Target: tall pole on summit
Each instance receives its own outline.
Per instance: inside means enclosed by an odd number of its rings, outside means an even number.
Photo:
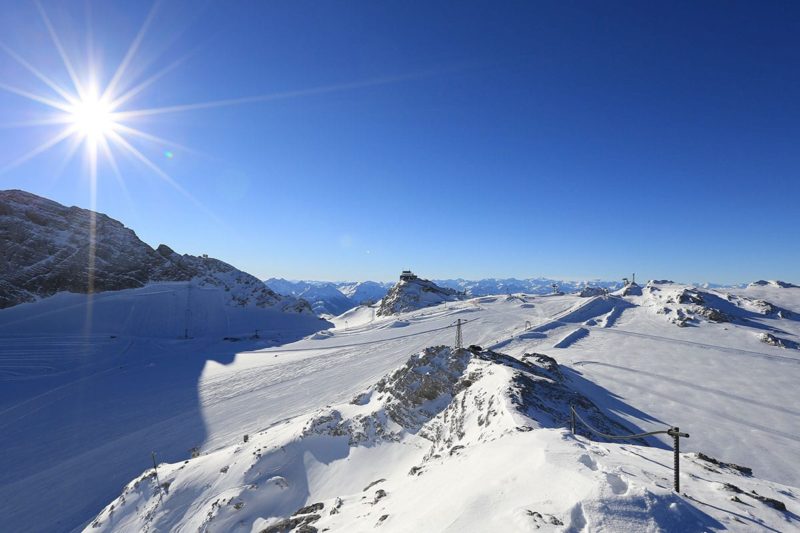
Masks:
[[[456,335],[455,348],[457,352],[463,349],[462,328],[462,320],[459,318],[456,325]]]

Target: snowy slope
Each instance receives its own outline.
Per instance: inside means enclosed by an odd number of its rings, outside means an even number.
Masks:
[[[66,293],[0,310],[0,471],[0,513],[11,527],[8,531],[66,531],[86,520],[128,479],[146,467],[149,452],[157,448],[164,458],[180,459],[191,447],[201,445],[207,436],[197,385],[205,367],[213,361],[229,363],[236,351],[279,344],[301,338],[331,325],[308,313],[287,313],[274,308],[235,304],[225,288],[194,282],[155,283],[138,289],[106,292],[92,296]]]
[[[670,463],[670,452],[631,444],[599,444],[557,428],[566,424],[571,404],[596,428],[617,434],[626,429],[606,418],[594,404],[575,389],[581,382],[564,373],[551,357],[532,355],[519,360],[494,352],[455,352],[445,346],[426,349],[350,401],[288,422],[197,459],[160,466],[157,473],[151,469],[131,483],[92,522],[86,531],[313,531],[324,530],[347,531],[532,531],[537,529],[611,531],[696,531],[713,528],[789,527],[793,518],[785,509],[800,504],[798,489],[760,480],[733,465],[724,467],[696,454],[683,454],[686,497],[674,494],[662,463]],[[748,510],[739,517],[727,509]]]
[[[607,530],[625,530],[613,524],[641,524],[643,508],[660,524],[670,524],[670,505],[699,509],[706,528],[714,527],[707,516],[735,530],[796,529],[797,497],[800,478],[795,458],[800,455],[800,412],[797,408],[796,384],[800,378],[800,350],[769,345],[760,339],[764,331],[793,342],[800,340],[800,289],[773,287],[703,291],[705,307],[722,306],[716,297],[728,302],[729,322],[713,322],[692,308],[702,304],[666,302],[689,286],[658,284],[659,292],[643,287],[641,296],[602,297],[510,295],[474,298],[383,317],[370,307],[355,308],[334,320],[336,328],[315,334],[313,327],[299,340],[273,338],[283,345],[266,349],[247,339],[233,342],[210,339],[83,338],[33,310],[24,337],[9,327],[0,346],[0,365],[19,374],[33,361],[46,367],[62,364],[68,357],[83,362],[89,354],[109,359],[107,367],[63,373],[57,377],[7,381],[0,388],[0,427],[10,435],[0,467],[9,474],[0,480],[0,512],[12,531],[66,530],[87,523],[122,492],[126,483],[148,468],[150,450],[183,470],[164,469],[165,482],[178,473],[201,477],[173,481],[183,500],[170,500],[171,520],[189,522],[193,510],[204,511],[219,497],[204,486],[231,487],[250,468],[253,450],[267,461],[278,461],[280,446],[293,440],[304,423],[330,406],[350,408],[350,400],[404,364],[410,355],[433,345],[453,344],[455,320],[464,319],[464,341],[520,358],[533,351],[555,357],[574,390],[587,397],[610,420],[637,432],[677,425],[692,435],[681,446],[688,455],[697,452],[753,468],[752,479],[684,458],[684,497],[668,495],[671,456],[660,438],[649,439],[652,448],[573,442],[554,426],[505,435],[448,455],[410,485],[408,473],[431,446],[409,433],[401,454],[395,444],[354,448],[306,440],[285,467],[315,488],[302,499],[294,489],[284,503],[247,504],[282,520],[303,505],[324,502],[324,523],[339,531],[354,515],[366,513],[392,528],[462,514],[480,525],[499,495],[526,500],[503,504],[508,530],[531,528],[531,520],[555,518],[578,529],[582,512],[588,522],[606,517]],[[718,481],[779,499],[787,505],[789,514],[772,509],[753,497],[724,490]],[[382,477],[392,482],[376,506],[357,503],[373,501],[379,487],[363,488]],[[681,328],[659,309],[667,306],[694,317]],[[635,498],[614,500],[623,485],[604,474],[609,471],[625,479]],[[761,305],[749,300],[761,300],[793,314],[757,313]],[[79,494],[63,480],[83,475]],[[329,514],[337,495],[344,501],[341,513]],[[199,446],[201,457],[189,460],[189,448]],[[215,461],[204,474],[192,465]],[[485,382],[487,394],[507,387]],[[470,530],[464,524],[455,522],[452,530]],[[254,470],[266,475],[271,462]],[[441,531],[451,523],[430,522]],[[52,435],[59,435],[59,447],[52,446]],[[254,481],[263,488],[268,478]],[[554,494],[562,486],[568,494]]]

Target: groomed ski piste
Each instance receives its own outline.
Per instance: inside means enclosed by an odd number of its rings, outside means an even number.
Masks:
[[[203,320],[204,304],[193,307],[189,339],[184,339],[185,305],[177,303],[190,289],[174,285],[95,295],[90,313],[85,296],[62,295],[0,311],[0,401],[3,444],[0,514],[9,530],[166,531],[490,531],[616,531],[795,530],[800,526],[800,417],[795,386],[800,378],[800,289],[767,284],[729,291],[700,289],[669,283],[652,283],[638,290],[597,297],[504,295],[458,301],[386,317],[377,316],[375,307],[358,307],[332,320],[334,328],[324,330],[316,317],[282,314],[252,339],[264,318],[233,308]],[[584,432],[574,437],[568,430],[568,405],[576,403],[593,423],[616,434],[679,427],[692,436],[682,440],[681,494],[673,493],[671,438],[609,444]],[[483,352],[453,352],[454,322],[462,318],[465,345],[481,345]],[[154,450],[159,463],[157,480],[150,461]]]

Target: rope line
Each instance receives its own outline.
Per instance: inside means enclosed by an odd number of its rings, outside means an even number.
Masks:
[[[603,437],[611,439],[630,439],[641,438],[658,434],[667,434],[671,436],[673,435],[672,429],[655,431],[645,433],[626,435],[622,436],[618,435],[612,435],[601,432],[596,429],[589,424],[575,411],[574,407],[570,406],[572,412],[582,423],[585,426],[594,433]],[[680,436],[688,437],[688,434],[680,434]]]

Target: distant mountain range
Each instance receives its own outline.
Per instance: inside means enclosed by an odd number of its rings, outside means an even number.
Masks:
[[[459,279],[453,279],[433,280],[437,285],[463,291],[469,296],[475,297],[496,294],[511,294],[515,293],[538,294],[546,294],[558,291],[566,293],[580,292],[586,285],[590,286],[615,290],[624,284],[620,281],[593,280],[589,281],[569,281],[546,278],[528,278],[524,279],[508,278],[489,278],[478,280]]]
[[[301,299],[308,302],[316,314],[337,316],[346,311],[359,305],[375,303],[384,297],[393,284],[369,281],[359,282],[335,282],[313,281],[308,280],[292,281],[279,278],[271,278],[264,281],[269,288],[279,294]]]
[[[270,278],[264,282],[272,290],[280,294],[305,299],[318,315],[338,315],[359,305],[375,303],[384,298],[395,285],[394,283],[370,281],[354,282],[331,282],[307,280],[288,280],[280,278]],[[568,293],[580,292],[586,285],[614,290],[622,286],[622,281],[568,281],[545,278],[515,279],[517,278],[469,280],[459,279],[430,280],[440,289],[451,289],[470,297],[512,293],[545,294],[554,292],[554,283],[559,291]]]
[[[307,300],[317,315],[329,315],[336,316],[359,305],[376,303],[385,297],[396,284],[387,282],[363,281],[359,282],[347,281],[332,282],[308,280],[288,280],[280,278],[271,278],[265,281],[268,287],[277,293]],[[579,293],[588,287],[613,291],[623,287],[623,281],[595,280],[571,281],[540,277],[520,279],[516,278],[488,278],[476,280],[457,279],[436,279],[430,281],[440,288],[452,289],[461,293],[468,297],[518,293],[533,294],[548,294],[554,292]],[[705,288],[731,287],[731,285],[712,283],[695,283],[694,285]],[[748,284],[740,284],[733,287],[743,288]]]

